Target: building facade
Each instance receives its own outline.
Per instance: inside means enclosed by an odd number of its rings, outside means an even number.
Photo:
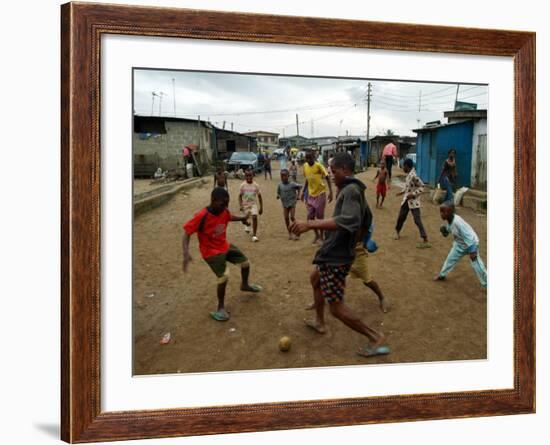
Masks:
[[[252,137],[256,139],[258,147],[269,146],[279,146],[279,133],[276,133],[264,131],[255,131],[253,132],[247,132],[242,134]]]
[[[196,146],[193,157],[201,169],[207,168],[216,158],[214,127],[209,122],[188,119],[150,116],[140,116],[134,115],[134,123],[132,144],[133,154],[133,171],[134,177],[151,177],[159,167],[163,170],[185,169],[183,151],[186,146]]]

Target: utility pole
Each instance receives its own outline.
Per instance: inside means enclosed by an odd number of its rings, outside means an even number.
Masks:
[[[152,95],[152,103],[151,116],[155,115],[154,114],[154,105],[155,97],[158,97],[157,92],[156,94],[153,90]]]
[[[175,83],[175,78],[172,78],[173,90],[173,99],[174,117],[178,116],[177,115],[176,110],[176,100]]]
[[[421,99],[422,93],[420,89],[419,94],[419,105],[418,112],[422,111],[421,110]]]
[[[222,129],[225,129],[225,126],[226,122],[224,119]]]
[[[165,93],[161,91],[158,95],[160,97],[159,104],[159,116],[161,116],[162,102],[163,97],[167,95]]]
[[[299,136],[299,125],[298,114],[296,114],[296,124],[297,136]]]
[[[370,108],[372,93],[371,87],[372,87],[371,83],[369,81],[367,91],[367,131],[366,135],[367,141],[367,150],[366,157],[370,156]]]
[[[453,110],[456,110],[456,104],[458,100],[458,97],[460,84],[457,84],[457,88],[455,102],[455,107],[454,105]]]
[[[233,126],[234,126],[233,122],[231,122],[231,130],[233,133]]]

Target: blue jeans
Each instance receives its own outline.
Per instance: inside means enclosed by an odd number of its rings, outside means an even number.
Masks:
[[[450,273],[460,259],[464,256],[469,254],[468,249],[461,247],[454,241],[452,247],[447,257],[439,274],[440,277],[444,278],[449,273]],[[485,266],[479,254],[479,249],[477,249],[477,256],[475,260],[470,262],[471,265],[479,280],[482,287],[487,288],[487,274]]]
[[[444,201],[445,202],[449,201],[454,202],[454,194],[453,187],[450,181],[447,176],[443,176],[442,178],[441,185],[442,188],[446,189],[446,193]]]

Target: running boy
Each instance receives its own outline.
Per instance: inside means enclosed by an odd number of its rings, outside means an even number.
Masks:
[[[240,185],[239,202],[240,210],[249,216],[252,216],[252,241],[256,242],[259,240],[257,236],[258,220],[258,215],[263,214],[263,201],[258,184],[254,182],[252,169],[245,172],[245,181]],[[245,230],[248,234],[250,231],[250,227],[246,225]]]
[[[296,203],[299,195],[299,192],[302,186],[294,182],[289,182],[289,171],[283,168],[280,173],[281,181],[278,185],[277,190],[277,199],[280,199],[283,207],[283,214],[287,230],[289,234],[289,240],[297,240],[298,236],[293,234],[289,229],[290,225],[289,218],[294,224],[295,218]]]
[[[403,191],[396,194],[396,196],[404,195],[400,209],[395,229],[395,235],[394,239],[400,239],[400,232],[410,210],[413,215],[414,221],[418,228],[423,242],[418,244],[416,248],[428,248],[432,246],[428,243],[428,238],[421,219],[420,206],[420,202],[419,197],[423,190],[424,185],[422,181],[416,174],[413,161],[407,158],[404,162],[403,169],[407,176],[405,180],[405,185]]]
[[[358,351],[359,354],[368,357],[390,353],[389,347],[384,346],[385,336],[366,325],[359,318],[344,302],[345,281],[354,260],[354,249],[359,238],[367,205],[364,195],[365,185],[353,177],[354,171],[354,160],[348,153],[337,153],[332,164],[335,183],[339,190],[332,218],[326,219],[309,220],[305,222],[295,222],[291,227],[292,232],[298,235],[312,229],[326,230],[327,234],[322,245],[318,250],[313,261],[316,266],[310,277],[314,293],[315,302],[316,320],[306,320],[307,325],[319,333],[326,333],[324,314],[325,299],[328,304],[331,314],[352,329],[368,338],[369,343]]]
[[[455,214],[455,207],[452,202],[447,201],[440,205],[440,217],[448,223],[441,226],[442,235],[446,237],[451,233],[454,239],[451,250],[448,255],[439,274],[434,277],[434,281],[438,281],[445,280],[448,274],[463,256],[469,255],[471,261],[471,265],[479,280],[482,287],[487,289],[487,274],[485,266],[479,254],[479,238],[471,226],[461,217]]]
[[[376,175],[372,181],[377,182],[376,189],[376,208],[382,208],[382,206],[386,196],[386,192],[389,187],[389,177],[388,172],[384,163],[380,162]],[[379,201],[380,197],[382,198],[380,204]],[[375,180],[378,179],[378,181]]]
[[[250,285],[248,281],[250,271],[250,267],[247,257],[234,245],[227,242],[226,235],[227,224],[231,221],[239,221],[246,225],[248,216],[234,216],[228,211],[229,197],[227,190],[220,188],[216,188],[211,192],[211,205],[196,213],[183,227],[184,231],[182,244],[183,254],[183,271],[187,273],[191,258],[189,251],[190,238],[192,234],[197,233],[201,255],[217,277],[217,290],[218,306],[216,311],[210,313],[211,317],[218,321],[227,321],[230,317],[224,306],[225,294],[229,273],[227,269],[227,261],[241,267],[241,291],[257,292],[261,290],[260,286],[254,284]]]

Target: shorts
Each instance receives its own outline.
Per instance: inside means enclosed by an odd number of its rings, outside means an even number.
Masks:
[[[247,207],[243,207],[243,210],[246,215],[251,216],[256,216],[259,214],[257,205],[255,204],[252,205]]]
[[[376,194],[381,196],[384,197],[386,196],[387,187],[386,183],[377,183],[376,188]]]
[[[218,278],[222,277],[226,271],[226,261],[236,265],[248,261],[247,257],[241,252],[239,248],[234,245],[230,244],[228,251],[224,253],[204,258],[205,262],[207,263]]]
[[[360,247],[356,248],[355,251],[356,256],[350,270],[350,275],[354,278],[360,279],[363,283],[368,284],[373,280],[369,272],[368,263],[368,255],[367,251],[364,247],[360,245]]]
[[[345,281],[351,266],[348,264],[335,266],[323,264],[318,264],[318,268],[320,276],[320,289],[322,297],[329,303],[332,303],[343,300],[345,291]]]
[[[271,166],[269,163],[268,165],[264,165],[264,171],[269,172],[271,172]]]
[[[307,212],[307,219],[323,219],[325,210],[326,202],[326,193],[321,193],[320,195],[313,197],[308,194],[306,202]]]

